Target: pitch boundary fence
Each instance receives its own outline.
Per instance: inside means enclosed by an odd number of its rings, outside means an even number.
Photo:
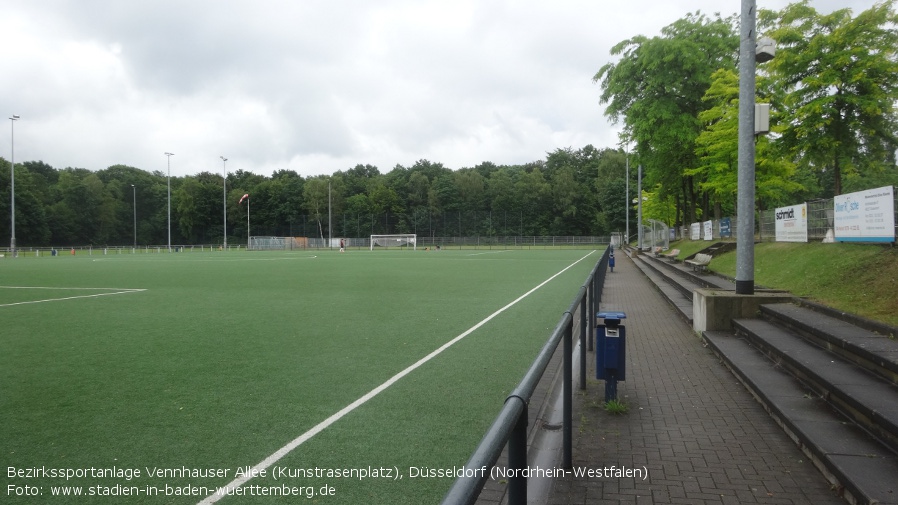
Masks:
[[[579,326],[580,349],[579,388],[586,389],[586,349],[592,350],[592,335],[595,330],[595,313],[601,302],[601,294],[612,246],[609,245],[589,275],[568,309],[563,315],[543,347],[521,381],[506,399],[499,413],[465,466],[465,470],[443,498],[442,505],[474,504],[489,477],[489,472],[477,471],[483,468],[490,469],[498,460],[504,448],[508,448],[508,468],[513,476],[508,479],[508,504],[513,505],[523,505],[527,503],[527,479],[524,471],[527,466],[527,432],[530,400],[559,345],[563,345],[563,391],[562,460],[561,465],[566,469],[572,468],[573,339],[575,325]]]

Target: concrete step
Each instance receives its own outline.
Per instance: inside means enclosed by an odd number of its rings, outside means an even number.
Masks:
[[[790,304],[770,304],[761,306],[762,317],[790,329],[817,345],[865,369],[894,384],[898,384],[898,340],[894,340],[895,334],[885,335],[860,327],[852,323],[808,308]]]
[[[798,378],[860,426],[877,437],[893,451],[898,452],[898,387],[815,345],[790,331],[760,319],[740,319],[733,321],[736,333],[749,341],[773,360]]]
[[[692,267],[682,262],[672,262],[665,258],[661,258],[650,256],[646,256],[644,260],[658,270],[667,274],[676,274],[669,276],[673,279],[685,279],[686,283],[700,287],[716,289],[735,289],[734,281],[715,275],[706,273],[702,274],[694,272]]]
[[[642,259],[644,255],[638,255],[633,257],[634,263],[653,284],[677,311],[684,321],[691,325],[693,318],[693,304],[691,291],[685,290],[679,285],[671,282],[663,275],[655,269],[651,267]]]
[[[898,504],[898,457],[878,440],[852,422],[813,391],[786,371],[782,364],[771,360],[747,340],[732,332],[710,331],[703,334],[704,339],[805,453],[850,503],[875,504]]]

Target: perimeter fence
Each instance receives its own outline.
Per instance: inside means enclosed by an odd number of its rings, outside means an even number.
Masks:
[[[586,389],[586,351],[592,350],[596,319],[595,315],[600,305],[605,276],[613,249],[609,244],[558,323],[522,380],[506,399],[499,413],[453,485],[442,500],[443,505],[465,505],[475,503],[491,474],[480,469],[491,469],[499,459],[503,451],[507,446],[508,505],[523,505],[527,503],[528,425],[530,418],[531,400],[560,343],[562,356],[562,468],[569,469],[573,467],[572,435],[573,371],[573,337],[576,332],[579,339],[579,389]]]

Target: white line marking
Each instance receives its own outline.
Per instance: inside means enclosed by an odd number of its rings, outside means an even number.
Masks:
[[[37,300],[0,304],[0,307],[4,307],[58,301],[105,296],[112,295],[124,294],[147,291],[144,289],[116,288],[94,288],[72,287],[67,288],[45,287],[11,286],[0,286],[3,289],[35,289],[58,290],[112,290],[111,292],[56,298]]]
[[[250,475],[237,478],[199,502],[198,505],[207,505],[217,502],[235,489],[241,486],[250,480],[251,476],[269,468],[275,463],[292,451],[322,431],[379,394],[407,375],[423,365],[450,347],[469,335],[549,282],[594,253],[596,251],[592,251],[544,281],[532,289],[476,324],[469,329],[411,365],[361,397],[290,442],[254,466],[251,472],[245,472]]]
[[[471,253],[466,256],[475,256],[489,254],[496,254],[510,252],[512,252],[508,250],[498,250],[500,251],[495,251],[476,253]]]
[[[275,261],[290,260],[313,259],[318,258],[317,254],[312,256],[299,256],[291,257],[269,258],[227,258],[215,259],[211,258],[203,259],[179,259],[178,262],[236,262],[259,261]],[[136,258],[124,257],[122,258],[107,258],[93,259],[92,262],[105,262],[112,261],[116,262],[129,261],[140,261],[144,258]],[[151,260],[156,258],[145,258]]]

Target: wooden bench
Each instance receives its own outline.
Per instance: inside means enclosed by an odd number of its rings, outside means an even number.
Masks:
[[[699,253],[695,255],[693,259],[684,261],[693,267],[693,271],[703,272],[707,272],[707,267],[711,261],[713,257],[711,255]]]
[[[668,252],[669,253],[663,254],[660,256],[666,258],[671,262],[675,261],[676,257],[679,255],[680,251],[679,249],[673,249]]]

